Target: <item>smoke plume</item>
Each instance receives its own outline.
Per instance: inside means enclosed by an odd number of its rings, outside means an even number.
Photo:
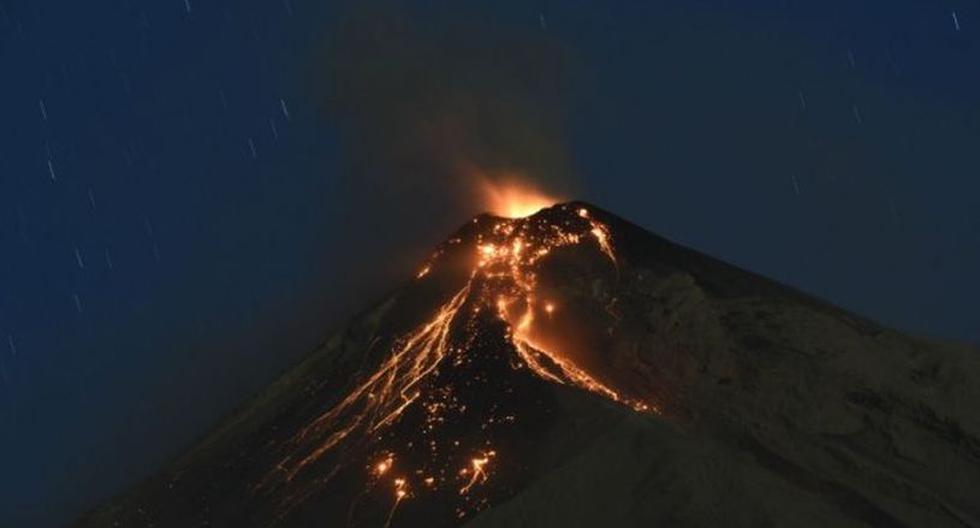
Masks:
[[[341,188],[352,204],[370,204],[371,209],[383,208],[410,223],[422,206],[429,215],[438,211],[458,219],[487,209],[482,194],[487,184],[518,180],[558,197],[568,197],[574,191],[564,135],[568,107],[571,64],[565,50],[546,32],[535,11],[516,21],[477,8],[442,5],[439,10],[384,2],[367,2],[341,14],[326,40],[322,74],[323,104],[327,117],[339,125],[346,161]]]

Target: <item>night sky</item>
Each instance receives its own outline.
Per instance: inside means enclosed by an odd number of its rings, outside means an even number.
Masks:
[[[49,526],[63,523],[171,459],[354,314],[412,274],[428,249],[481,209],[459,167],[518,170],[550,192],[595,203],[668,238],[792,285],[898,329],[939,338],[980,342],[980,70],[980,7],[973,0],[819,1],[505,1],[348,5],[312,0],[112,0],[104,2],[0,0],[0,526]]]

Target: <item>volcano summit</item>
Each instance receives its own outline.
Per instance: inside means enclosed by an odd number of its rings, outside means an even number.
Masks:
[[[980,350],[902,335],[784,286],[671,243],[586,203],[565,203],[522,218],[477,217],[440,245],[411,282],[360,316],[163,471],[79,520],[77,526],[474,526],[826,525],[980,526],[980,389]]]

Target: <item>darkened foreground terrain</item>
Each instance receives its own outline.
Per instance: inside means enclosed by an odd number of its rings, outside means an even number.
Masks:
[[[563,204],[524,219],[476,218],[442,244],[414,281],[356,319],[165,470],[80,519],[77,526],[529,526],[779,525],[786,526],[980,526],[980,350],[915,338],[885,328],[769,280],[676,245],[587,204]]]

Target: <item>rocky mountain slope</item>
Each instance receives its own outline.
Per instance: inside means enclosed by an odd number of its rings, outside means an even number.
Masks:
[[[929,341],[896,332],[769,280],[672,243],[588,204],[569,202],[519,220],[479,216],[443,243],[411,283],[363,314],[228,419],[197,446],[150,479],[78,520],[77,526],[639,526],[662,525],[711,526],[980,526],[980,352],[974,347]]]

